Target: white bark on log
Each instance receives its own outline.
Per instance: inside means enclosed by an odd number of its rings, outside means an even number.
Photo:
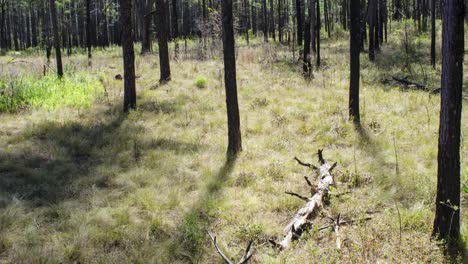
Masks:
[[[322,153],[322,149],[318,151],[319,160],[321,164],[319,168],[320,175],[318,181],[316,192],[298,212],[286,227],[284,231],[286,233],[282,241],[278,243],[270,241],[281,249],[288,248],[293,240],[300,236],[304,230],[310,227],[310,221],[317,215],[317,211],[322,207],[324,197],[328,195],[329,187],[334,184],[334,180],[330,173],[336,165],[336,163],[332,164],[327,163],[323,158]],[[301,165],[305,166],[306,163],[302,163],[296,158]],[[314,166],[306,166],[309,167],[316,167]]]

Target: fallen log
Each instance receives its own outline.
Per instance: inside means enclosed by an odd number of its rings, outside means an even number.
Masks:
[[[317,167],[308,163],[305,163],[296,158],[295,159],[300,165],[308,167],[314,170],[318,170],[319,172],[317,187],[313,186],[307,177],[304,177],[308,185],[311,189],[312,198],[305,197],[295,193],[287,192],[286,193],[297,197],[307,202],[296,214],[292,220],[286,227],[284,231],[286,234],[280,243],[273,240],[269,241],[280,250],[288,248],[292,240],[296,239],[306,230],[311,227],[311,220],[317,215],[317,211],[321,208],[324,198],[328,195],[329,187],[334,184],[334,180],[331,174],[337,163],[331,164],[326,161],[323,157],[322,150],[318,150],[318,158],[320,163],[320,167]]]
[[[207,232],[213,243],[219,255],[222,257],[226,264],[234,264],[234,262],[229,259],[222,251],[217,244],[216,236],[213,236],[207,229]],[[251,239],[248,243],[243,255],[243,256],[239,262],[236,263],[240,264],[244,264],[248,262],[252,256],[253,254],[251,250],[251,246],[253,242]]]
[[[428,90],[426,86],[423,84],[408,80],[407,78],[401,78],[394,76],[392,76],[392,78],[393,80],[403,84],[407,87],[409,86],[413,86],[416,87],[417,90],[424,90],[424,91]]]

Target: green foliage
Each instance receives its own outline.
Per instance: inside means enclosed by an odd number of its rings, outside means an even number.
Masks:
[[[262,237],[262,234],[264,234],[264,227],[260,224],[244,224],[239,226],[235,232],[236,237],[241,241],[257,240]]]
[[[4,79],[0,79],[0,112],[15,112],[22,109],[32,108],[36,109],[41,108],[49,110],[65,107],[82,108],[89,108],[92,104],[94,99],[99,95],[103,93],[103,88],[101,84],[91,76],[78,74],[74,76],[67,76],[63,79],[58,79],[51,74],[41,78],[34,76],[27,76],[12,80]]]
[[[195,254],[200,252],[201,248],[200,246],[203,241],[204,237],[204,231],[202,227],[202,223],[200,218],[197,212],[192,211],[184,219],[182,224],[179,229],[178,240],[182,244],[183,249]]]
[[[200,75],[196,77],[195,81],[195,85],[199,88],[205,88],[207,85],[207,79],[203,76]]]

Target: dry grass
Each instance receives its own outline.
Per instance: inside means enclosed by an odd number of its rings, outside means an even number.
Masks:
[[[248,239],[255,239],[254,263],[436,263],[445,262],[442,253],[430,239],[435,196],[439,97],[422,92],[404,92],[395,87],[384,86],[378,80],[394,73],[409,74],[416,79],[424,71],[430,83],[438,83],[440,71],[413,63],[413,73],[401,72],[401,47],[395,32],[374,66],[362,55],[362,93],[363,131],[356,131],[347,120],[348,74],[346,41],[325,41],[322,53],[324,65],[309,83],[301,77],[300,70],[285,47],[256,45],[238,49],[238,83],[244,151],[235,162],[225,161],[226,122],[221,60],[172,60],[173,81],[167,85],[155,87],[159,72],[157,55],[137,56],[138,109],[127,116],[121,115],[122,83],[113,78],[122,71],[118,49],[96,54],[89,74],[97,75],[108,93],[90,110],[63,109],[55,111],[38,110],[0,116],[0,263],[221,263],[205,231],[206,227],[215,234],[228,255],[238,260]],[[341,252],[336,251],[334,232],[311,230],[288,250],[277,254],[267,243],[268,238],[279,237],[285,225],[302,203],[299,199],[285,195],[284,190],[307,194],[302,176],[311,173],[294,162],[293,157],[315,162],[317,148],[324,148],[325,157],[338,163],[336,174],[339,183],[332,193],[352,192],[338,197],[332,195],[330,204],[316,223],[317,227],[328,224],[326,216],[354,219],[372,213],[373,220],[341,228],[344,244]],[[468,185],[468,146],[462,145],[462,183]],[[86,71],[86,56],[77,54],[64,63],[76,65],[76,71]],[[466,242],[468,232],[466,215],[467,193],[463,197],[463,233]],[[193,82],[200,74],[208,79],[207,89],[198,89]],[[417,60],[428,65],[429,55]],[[462,133],[468,132],[468,124],[463,122]],[[467,120],[468,113],[465,107],[462,120]]]

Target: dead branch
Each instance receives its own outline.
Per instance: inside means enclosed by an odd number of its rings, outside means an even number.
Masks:
[[[339,231],[340,229],[340,214],[338,214],[334,228],[334,229],[336,236],[336,246],[339,251],[341,248],[341,236]]]
[[[207,232],[211,239],[217,251],[221,257],[222,257],[226,264],[234,264],[234,262],[229,259],[222,251],[217,244],[216,237],[217,236],[213,236],[207,229]],[[248,262],[252,256],[253,254],[251,250],[251,246],[253,242],[251,239],[248,243],[243,255],[243,256],[239,262],[237,263],[240,264],[244,264]]]
[[[407,78],[401,78],[394,76],[392,76],[392,78],[393,80],[405,85],[406,86],[412,86],[416,87],[417,90],[427,90],[427,87],[423,84],[408,80]]]
[[[300,165],[311,168],[311,169],[318,170],[319,168],[309,163],[307,163],[303,162],[296,157],[293,158],[300,164]]]
[[[333,184],[334,180],[330,173],[331,170],[337,165],[328,163],[323,157],[323,150],[319,149],[318,152],[319,163],[321,164],[319,170],[320,174],[317,185],[311,198],[301,197],[303,196],[287,193],[291,195],[297,196],[307,202],[302,208],[300,208],[294,217],[286,227],[284,231],[285,235],[281,242],[277,242],[272,240],[269,242],[271,243],[280,250],[289,247],[291,241],[297,239],[306,229],[310,228],[312,219],[317,215],[317,211],[322,207],[323,199],[328,195],[329,187]],[[309,167],[314,165],[304,163],[295,158],[299,163],[301,165]],[[311,189],[315,189],[307,178],[306,179]]]
[[[307,201],[305,202],[309,201],[309,198],[305,197],[293,192],[284,192],[287,194],[297,197],[302,200]]]
[[[339,224],[341,226],[351,224],[358,222],[362,222],[367,221],[372,219],[372,217],[365,217],[365,218],[353,220],[345,221],[340,221]],[[322,231],[323,230],[328,229],[335,226],[337,224],[335,223],[332,224],[320,227],[318,230],[318,231]]]
[[[310,181],[307,176],[304,176],[304,178],[306,181],[309,187],[312,187],[313,186],[311,182]]]

